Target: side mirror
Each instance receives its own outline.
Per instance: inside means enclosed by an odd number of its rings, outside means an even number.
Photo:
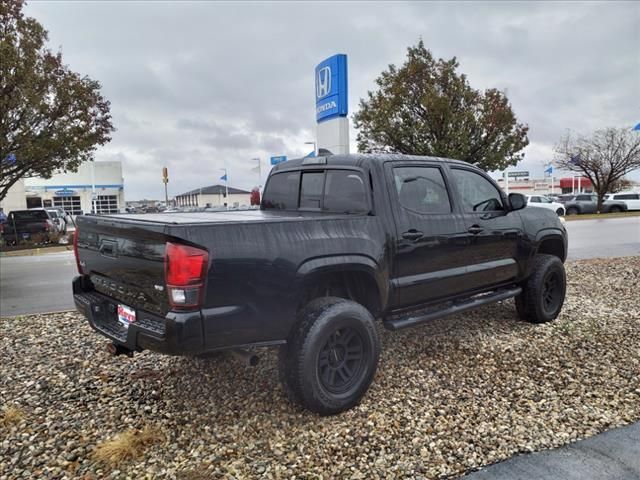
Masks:
[[[512,212],[518,210],[525,208],[527,204],[525,196],[519,193],[510,193],[508,197]]]

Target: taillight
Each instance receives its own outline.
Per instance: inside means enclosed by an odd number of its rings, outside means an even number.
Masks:
[[[202,300],[202,291],[204,287],[204,282],[208,267],[208,252],[202,249],[168,242],[165,249],[165,281],[167,285],[168,296],[170,305],[177,308],[194,307],[200,307]]]
[[[77,227],[76,228],[73,234],[73,249],[77,267],[78,273],[82,275],[83,271],[80,262],[78,251],[78,241],[79,231]]]

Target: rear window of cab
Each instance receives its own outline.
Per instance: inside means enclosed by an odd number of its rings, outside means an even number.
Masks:
[[[367,213],[369,209],[364,179],[361,173],[355,170],[337,169],[330,169],[326,170],[310,170],[283,172],[271,175],[266,186],[262,202],[262,209],[283,210],[294,210],[351,213]]]

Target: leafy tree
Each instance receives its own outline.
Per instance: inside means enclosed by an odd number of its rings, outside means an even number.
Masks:
[[[359,150],[365,152],[390,152],[445,157],[463,160],[477,165],[486,170],[499,170],[518,163],[525,155],[520,151],[529,144],[527,136],[528,126],[518,123],[506,96],[496,89],[488,89],[483,92],[470,88],[466,75],[456,72],[459,65],[455,57],[449,60],[435,59],[420,39],[416,46],[408,48],[407,61],[399,68],[392,65],[375,80],[379,90],[373,92],[369,91],[366,99],[360,99],[360,109],[354,116],[354,124],[359,130],[357,141]]]
[[[61,52],[53,53],[44,46],[49,36],[41,24],[23,14],[24,0],[1,0],[0,5],[0,201],[6,196],[10,187],[22,178],[37,176],[49,177],[57,170],[76,170],[81,163],[92,159],[96,146],[105,144],[111,139],[109,135],[114,129],[111,121],[109,102],[101,96],[99,82],[74,72],[63,62]]]
[[[576,136],[568,132],[555,147],[555,163],[559,168],[580,173],[589,178],[598,197],[598,213],[602,208],[603,197],[607,193],[613,191],[626,174],[640,167],[640,133],[635,132],[628,128],[607,128],[596,132],[589,136],[580,135]]]

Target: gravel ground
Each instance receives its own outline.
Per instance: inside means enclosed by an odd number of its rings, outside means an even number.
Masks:
[[[453,477],[518,453],[555,447],[640,419],[640,295],[640,257],[611,260],[589,260],[567,264],[570,292],[559,320],[539,327],[517,321],[511,301],[399,333],[380,331],[383,351],[376,379],[360,406],[342,415],[322,419],[287,404],[277,380],[275,351],[266,352],[259,366],[251,369],[230,358],[204,360],[164,356],[145,352],[132,358],[108,356],[104,351],[105,340],[90,330],[78,314],[33,315],[0,321],[0,408],[21,411],[0,425],[0,478],[167,478],[190,479],[219,478],[426,478]],[[156,428],[162,440],[147,447],[140,458],[113,466],[94,459],[95,447],[130,428]]]

